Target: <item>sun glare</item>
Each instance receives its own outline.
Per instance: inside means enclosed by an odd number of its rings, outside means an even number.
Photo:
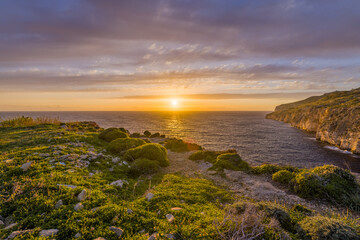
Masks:
[[[178,104],[178,102],[175,98],[174,101],[173,99],[171,103],[173,107],[176,107]]]

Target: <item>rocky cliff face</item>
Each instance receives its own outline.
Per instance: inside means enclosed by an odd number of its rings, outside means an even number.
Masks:
[[[314,97],[298,102],[282,105],[277,107],[274,112],[267,115],[267,118],[289,123],[295,127],[316,133],[317,139],[337,146],[343,149],[349,150],[360,155],[360,88],[351,91],[330,93],[319,97]]]

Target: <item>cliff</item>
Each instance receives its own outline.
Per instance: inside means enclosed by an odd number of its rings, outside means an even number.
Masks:
[[[290,124],[295,127],[316,133],[316,139],[338,146],[342,149],[349,150],[358,154],[360,153],[360,88],[349,91],[338,91],[318,96],[313,97],[297,102],[277,106],[274,112],[267,115],[266,118],[285,122]]]

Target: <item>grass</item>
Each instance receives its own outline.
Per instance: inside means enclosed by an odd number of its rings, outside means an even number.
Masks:
[[[32,126],[47,124],[58,125],[60,125],[60,123],[59,119],[55,118],[46,117],[46,116],[34,118],[22,116],[11,119],[5,120],[0,119],[0,127],[7,128],[29,127]]]
[[[250,199],[239,198],[225,188],[217,186],[209,180],[201,178],[191,178],[174,174],[152,173],[147,172],[158,157],[151,158],[160,151],[162,157],[167,151],[160,145],[147,144],[130,149],[134,156],[134,162],[130,162],[123,154],[114,154],[107,150],[110,143],[98,138],[102,130],[96,124],[88,123],[45,124],[23,127],[0,127],[0,215],[5,218],[11,217],[18,225],[11,229],[6,230],[0,227],[0,238],[6,239],[14,230],[33,230],[19,239],[39,239],[39,232],[44,229],[60,229],[55,239],[74,239],[76,233],[81,233],[80,239],[93,239],[100,237],[110,240],[120,239],[108,228],[112,226],[124,229],[121,239],[148,239],[150,235],[157,233],[157,239],[167,239],[168,234],[172,234],[177,239],[227,239],[231,236],[238,237],[248,237],[257,234],[259,239],[283,239],[287,237],[300,240],[300,233],[315,239],[323,225],[330,221],[332,227],[347,234],[360,233],[359,220],[352,217],[333,214],[325,217],[319,224],[302,224],[319,216],[315,213],[300,205],[290,208],[271,202],[260,202]],[[329,169],[322,171],[318,169],[313,172],[320,175],[325,179],[334,179],[334,173],[351,181],[351,177],[344,173]],[[73,210],[78,201],[77,196],[85,188],[88,197],[80,203],[85,207],[78,211]],[[29,160],[33,162],[29,170],[23,171],[20,167]],[[229,152],[199,154],[197,155],[218,156],[225,154],[237,154]],[[118,179],[123,181],[123,187],[110,184]],[[174,215],[174,221],[170,222],[165,218],[168,213]],[[259,169],[273,173],[273,167],[264,167]],[[59,199],[64,203],[61,207],[54,208]],[[146,197],[148,193],[155,194],[149,201]],[[291,174],[299,174],[302,170],[295,169]],[[139,174],[131,174],[136,167]],[[142,146],[152,146],[150,151]],[[74,188],[65,186],[71,184]]]

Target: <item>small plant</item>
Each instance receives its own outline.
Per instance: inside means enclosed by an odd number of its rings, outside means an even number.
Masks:
[[[116,139],[121,138],[127,138],[129,137],[126,131],[118,128],[109,128],[103,131],[99,134],[99,138],[107,142],[110,142]]]
[[[157,161],[150,160],[145,158],[138,158],[132,163],[131,168],[137,172],[143,174],[147,174],[154,173],[158,171],[160,167]]]
[[[272,175],[272,180],[283,184],[289,184],[292,179],[293,179],[294,175],[290,171],[286,170],[280,170]]]
[[[241,157],[236,153],[226,153],[218,156],[214,165],[214,168],[221,169],[226,169],[239,171],[237,170],[248,170],[249,168],[249,164],[241,159]]]
[[[167,150],[162,145],[154,143],[148,143],[128,150],[125,155],[125,158],[131,161],[133,161],[139,158],[145,158],[150,160],[157,161],[159,165],[163,167],[169,165],[169,161],[167,157]]]
[[[202,150],[202,147],[194,143],[192,143],[184,142],[184,141],[180,139],[173,138],[166,141],[164,147],[174,152],[185,152],[189,151]]]
[[[308,217],[299,222],[298,232],[303,239],[329,239],[354,240],[359,239],[359,236],[353,228],[349,226],[338,220],[325,217],[321,216],[316,216],[312,217]]]
[[[116,154],[121,154],[125,151],[129,149],[133,148],[146,144],[146,143],[144,140],[136,138],[120,138],[116,139],[110,143],[107,149],[110,152]]]

